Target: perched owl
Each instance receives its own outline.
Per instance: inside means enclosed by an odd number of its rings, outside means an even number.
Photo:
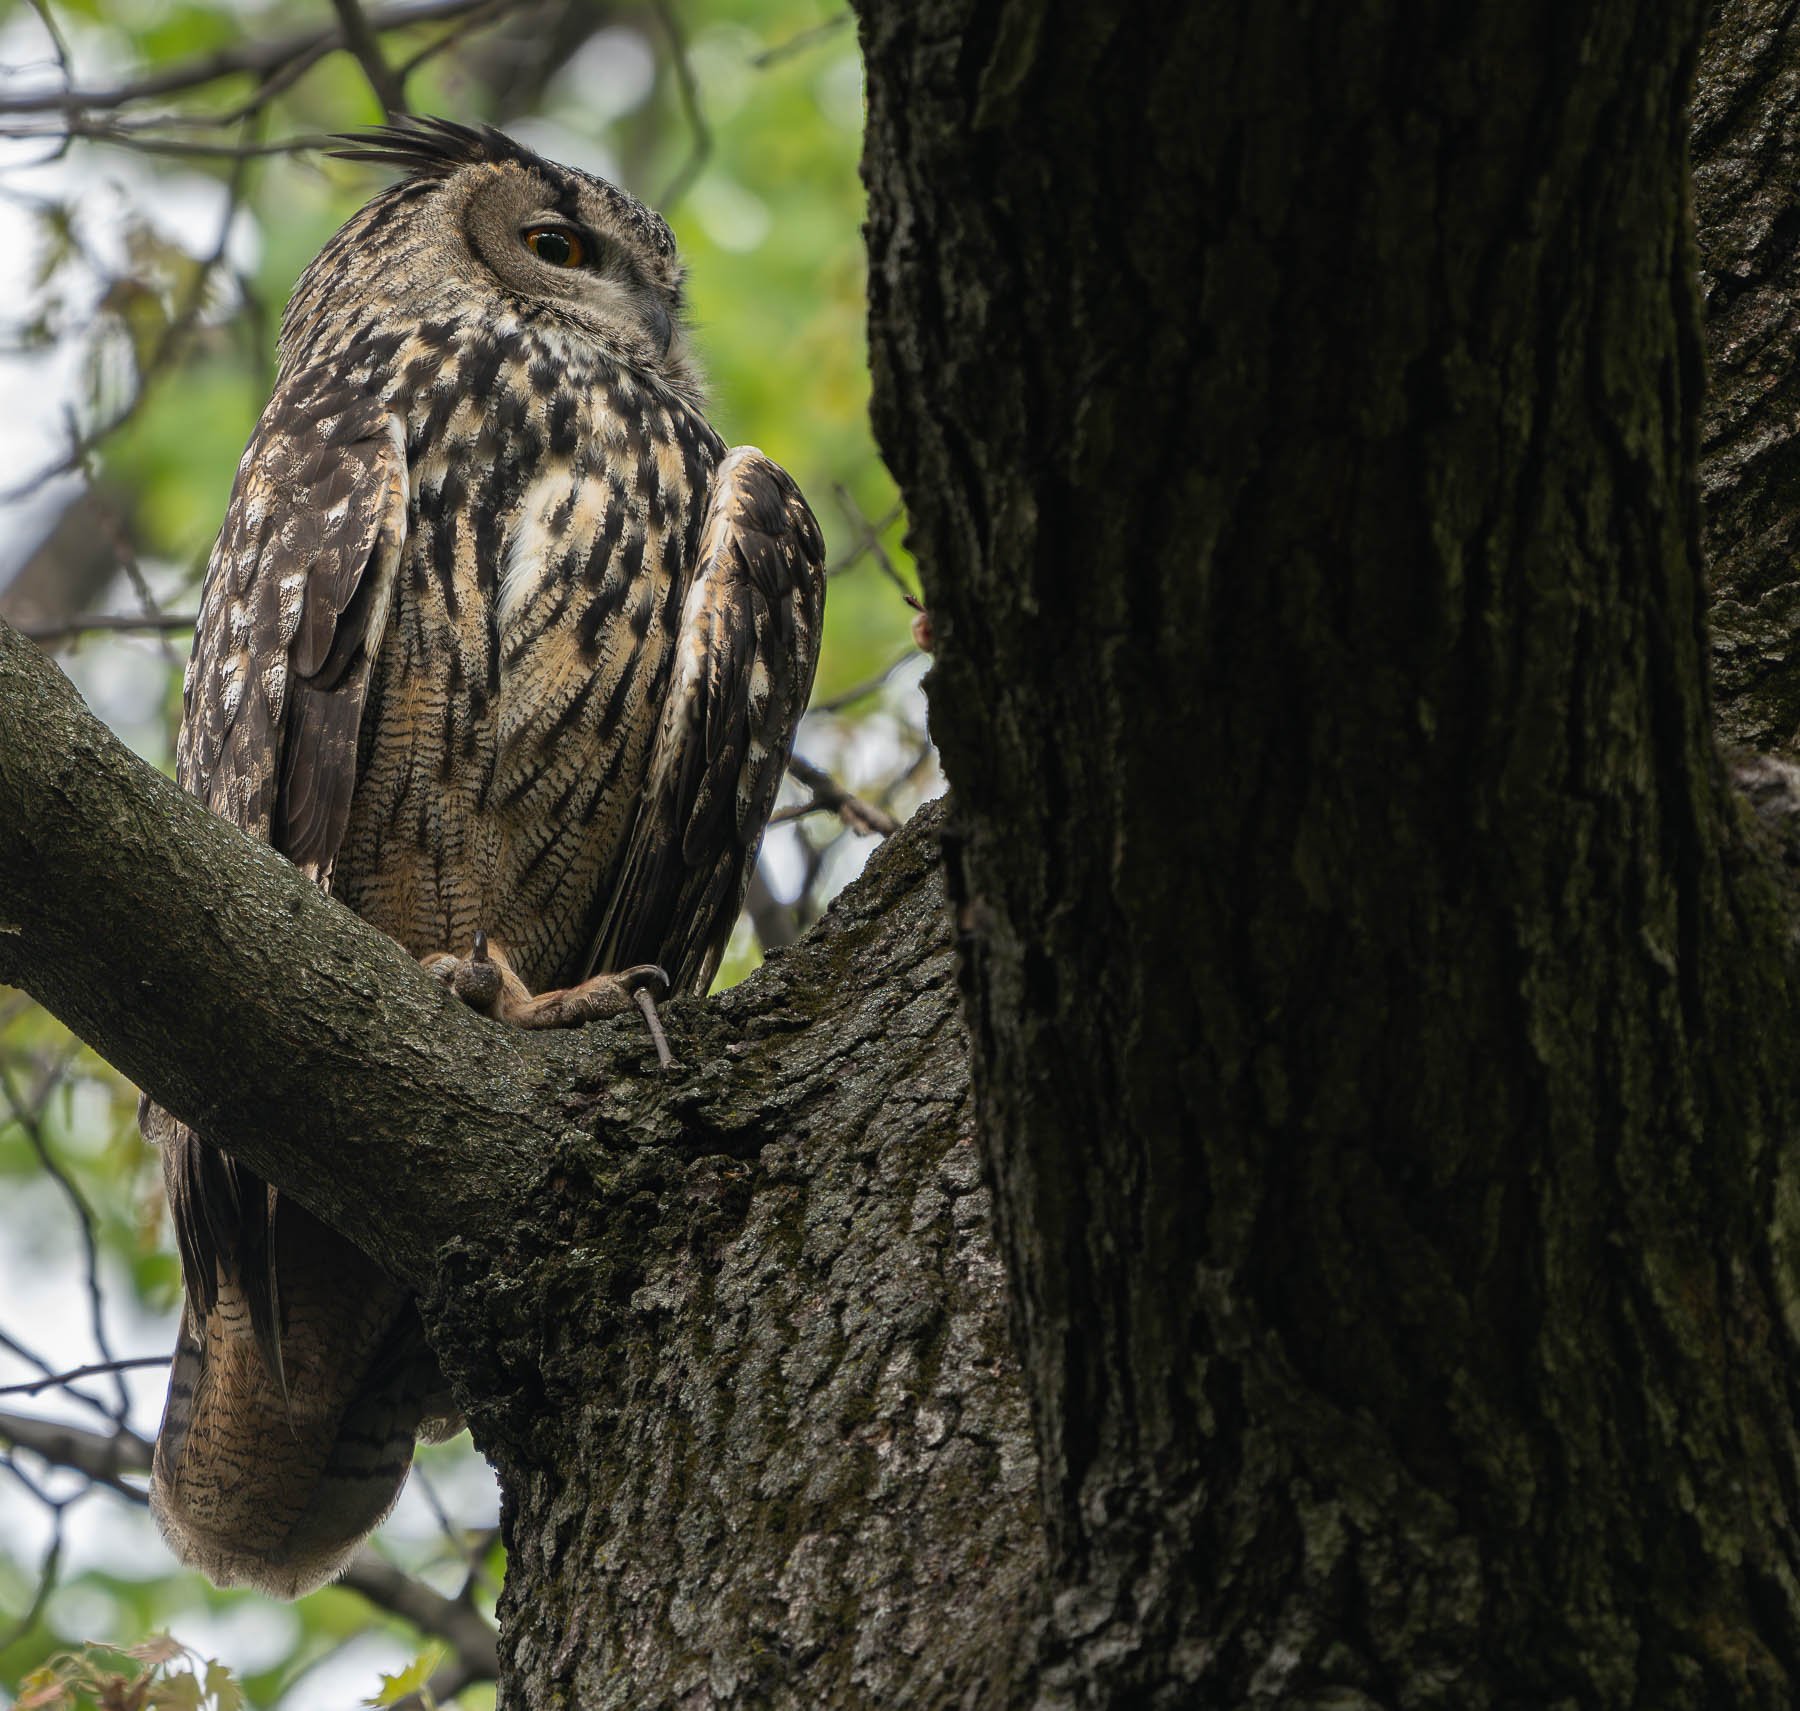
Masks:
[[[665,221],[608,182],[546,161],[498,132],[430,119],[368,133],[346,154],[406,172],[348,222],[303,274],[284,317],[275,390],[244,455],[206,576],[178,747],[179,781],[217,811],[273,846],[486,1010],[518,1025],[557,1025],[623,1009],[637,983],[704,992],[736,916],[814,673],[823,597],[822,540],[796,484],[756,448],[726,448],[703,414],[702,385],[683,330],[681,268]],[[409,1296],[339,1235],[165,1113],[151,1107],[188,1293],[154,1464],[152,1508],[177,1554],[218,1581],[295,1597],[337,1573],[398,1495],[416,1438],[449,1428],[452,1414]]]

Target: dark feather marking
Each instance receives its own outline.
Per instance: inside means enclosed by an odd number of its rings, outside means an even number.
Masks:
[[[463,353],[461,362],[462,378],[459,389],[464,395],[484,403],[490,402],[495,393],[505,353],[499,340],[490,337],[484,337],[471,341]]]
[[[557,392],[548,407],[548,448],[553,455],[561,457],[571,456],[576,449],[577,439],[575,428],[576,414],[574,397],[568,390]]]
[[[673,676],[668,691],[652,697],[663,708],[644,799],[585,968],[612,969],[654,959],[670,971],[678,990],[696,990],[709,978],[731,927],[812,678],[823,595],[823,543],[787,474],[762,457],[741,457],[726,482],[714,481],[708,508],[723,526],[714,549],[695,571],[706,593],[696,620],[706,659],[695,680]],[[750,682],[759,659],[770,678],[769,699],[753,705]],[[683,661],[692,642],[686,628],[676,635],[671,656]],[[747,783],[751,800],[738,810],[739,789]],[[769,621],[774,606],[785,609],[782,623]]]

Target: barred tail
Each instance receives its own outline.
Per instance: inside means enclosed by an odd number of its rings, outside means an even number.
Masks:
[[[410,1297],[354,1246],[284,1198],[275,1219],[280,1359],[271,1370],[252,1310],[257,1286],[219,1269],[215,1304],[186,1303],[153,1463],[151,1507],[174,1553],[221,1586],[250,1585],[276,1597],[296,1598],[343,1572],[362,1541],[390,1510],[410,1468],[414,1438],[442,1390]]]

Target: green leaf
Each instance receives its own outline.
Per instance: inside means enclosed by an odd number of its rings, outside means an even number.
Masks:
[[[217,1660],[208,1659],[205,1663],[204,1692],[213,1703],[217,1711],[241,1711],[245,1704],[244,1692],[229,1667]]]
[[[436,1703],[426,1685],[444,1655],[443,1647],[424,1650],[405,1670],[393,1675],[382,1674],[380,1688],[376,1696],[362,1700],[362,1705],[372,1707],[388,1707],[413,1694],[418,1694],[429,1708]]]

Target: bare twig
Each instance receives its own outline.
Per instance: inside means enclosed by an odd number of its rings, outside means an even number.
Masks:
[[[65,92],[73,82],[72,62],[68,45],[56,20],[48,0],[31,0],[31,4],[51,42],[52,49]]]
[[[860,834],[888,837],[899,829],[899,822],[883,809],[870,804],[846,789],[824,770],[796,755],[789,760],[788,772],[800,783],[814,793],[807,803],[776,812],[771,823],[795,819],[820,811],[835,812],[849,829]]]
[[[669,1046],[655,1001],[647,989],[639,987],[632,995],[645,1020],[657,1053],[659,1066],[664,1069],[674,1067],[675,1060]]]
[[[357,0],[332,0],[346,47],[357,60],[386,115],[391,116],[408,111],[402,78],[388,65],[375,32]]]
[[[115,1421],[122,1421],[129,1407],[129,1397],[105,1327],[103,1300],[99,1276],[99,1250],[94,1213],[83,1192],[52,1153],[41,1122],[44,1107],[61,1079],[54,1074],[34,1100],[27,1100],[17,1086],[9,1069],[0,1063],[0,1096],[4,1096],[15,1122],[36,1154],[40,1165],[63,1194],[77,1220],[84,1254],[91,1334],[103,1360],[93,1370],[111,1375],[116,1393],[116,1406],[110,1411]]]
[[[912,589],[896,568],[881,541],[881,536],[898,519],[902,508],[897,502],[880,520],[870,520],[847,487],[841,483],[834,483],[833,491],[840,508],[857,534],[857,545],[850,555],[828,574],[839,574],[855,565],[865,555],[872,556],[883,573],[904,596],[912,596]]]
[[[312,30],[272,40],[246,40],[143,77],[108,86],[29,91],[0,98],[0,114],[16,114],[112,111],[186,92],[237,75],[266,79],[299,57],[310,56],[308,64],[347,45],[341,23],[333,28]],[[405,27],[454,18],[472,10],[492,8],[492,0],[422,0],[418,3],[375,8],[365,17],[371,31],[377,35]]]
[[[50,1388],[71,1389],[74,1381],[87,1377],[168,1365],[171,1357],[166,1355],[121,1358],[86,1364],[59,1372],[47,1372],[40,1379],[0,1386],[0,1395],[37,1395]],[[9,1339],[3,1339],[15,1352],[24,1353]],[[29,1357],[37,1364],[36,1357]]]
[[[434,1681],[432,1691],[446,1698],[472,1681],[498,1679],[496,1633],[467,1595],[449,1599],[365,1547],[339,1582],[359,1592],[369,1603],[400,1617],[425,1633],[444,1641],[452,1650],[461,1676],[457,1687],[444,1694]],[[123,1426],[105,1434],[8,1413],[0,1413],[0,1439],[29,1451],[51,1465],[77,1472],[138,1504],[147,1503],[147,1493],[121,1476],[149,1472],[154,1448],[149,1440]],[[55,1499],[5,1457],[10,1472],[41,1502],[58,1512],[75,1498]]]
[[[897,501],[879,520],[870,520],[839,483],[834,490],[851,521],[857,542],[848,553],[827,568],[827,577],[832,580],[855,568],[879,541],[881,536],[903,515],[903,505]]]
[[[917,649],[910,645],[876,675],[826,701],[813,703],[808,711],[817,714],[836,713],[880,691],[900,669],[921,657]]]
[[[437,38],[418,49],[397,67],[397,74],[403,81],[421,66],[453,47],[468,35],[494,21],[520,4],[522,0],[481,0]]]
[[[112,1416],[110,1405],[90,1392],[81,1389],[73,1380],[75,1375],[58,1373],[48,1361],[7,1333],[0,1331],[0,1349],[4,1349],[45,1375],[47,1380],[45,1385],[7,1387],[12,1392],[27,1393],[54,1385],[63,1389],[66,1394],[110,1420]]]
[[[41,127],[0,126],[0,136],[16,140],[66,141],[71,138],[113,144],[147,154],[183,158],[200,158],[243,161],[273,156],[315,152],[337,146],[335,139],[322,135],[301,135],[267,142],[231,143],[148,134],[128,125],[72,117],[65,128],[52,130]]]
[[[781,900],[769,885],[760,860],[752,875],[745,901],[745,906],[758,942],[764,952],[789,946],[796,942],[802,930],[797,907]]]
[[[4,1651],[31,1631],[41,1615],[56,1584],[63,1544],[64,1522],[64,1506],[45,1500],[52,1513],[53,1527],[51,1542],[41,1562],[31,1603],[18,1620],[0,1634],[0,1651]],[[43,1497],[7,1457],[3,1462],[21,1483]]]
[[[703,112],[682,26],[668,0],[658,0],[655,10],[669,42],[671,63],[683,112],[691,137],[690,154],[657,199],[659,206],[665,209],[677,202],[691,187],[703,169],[712,149],[712,135]]]
[[[852,21],[851,15],[846,12],[820,23],[804,28],[789,37],[750,57],[749,64],[756,69],[767,69],[785,60],[799,55],[848,27]]]
[[[393,1565],[367,1547],[356,1558],[339,1583],[358,1592],[372,1604],[402,1618],[417,1629],[442,1640],[451,1647],[461,1668],[467,1672],[460,1683],[446,1692],[433,1679],[432,1690],[440,1699],[450,1697],[471,1681],[498,1679],[497,1641],[494,1629],[467,1598],[448,1598]]]
[[[130,421],[142,406],[153,385],[198,320],[214,270],[222,263],[247,180],[246,158],[238,158],[226,187],[226,206],[213,250],[196,265],[194,275],[177,310],[161,331],[152,350],[139,371],[131,396],[107,421],[76,436],[69,450],[57,464],[41,470],[30,478],[0,493],[0,503],[11,502],[36,490],[41,484],[80,466],[99,443]]]
[[[22,633],[46,648],[54,647],[90,633],[169,634],[192,629],[197,621],[194,613],[94,614],[63,622],[21,626]]]
[[[470,1595],[475,1584],[485,1584],[489,1581],[484,1560],[492,1540],[488,1528],[472,1531],[458,1526],[450,1514],[427,1471],[421,1463],[415,1462],[412,1478],[433,1514],[446,1541],[464,1562],[468,1572],[468,1579],[465,1584],[465,1596]]]

